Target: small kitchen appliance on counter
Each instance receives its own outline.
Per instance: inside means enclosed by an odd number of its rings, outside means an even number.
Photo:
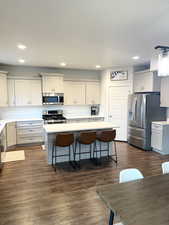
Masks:
[[[43,113],[42,117],[44,121],[44,124],[55,124],[62,123],[66,123],[66,119],[63,115],[63,111],[61,110],[44,110]]]
[[[91,108],[91,116],[95,116],[99,114],[99,105],[92,105]]]

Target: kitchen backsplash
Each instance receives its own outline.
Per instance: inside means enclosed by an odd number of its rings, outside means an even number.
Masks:
[[[52,106],[46,107],[42,106],[36,107],[14,107],[0,108],[0,118],[1,120],[6,119],[15,119],[22,118],[20,119],[29,118],[41,118],[42,116],[42,111],[45,110],[62,109],[65,116],[67,115],[72,116],[86,116],[90,115],[90,107],[89,105],[85,106],[87,105],[83,106]]]

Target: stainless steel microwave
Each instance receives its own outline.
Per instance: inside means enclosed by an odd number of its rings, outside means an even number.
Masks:
[[[43,97],[42,97],[43,99],[42,100],[44,105],[63,105],[64,103],[64,94],[62,93],[55,94],[47,93],[43,93]]]

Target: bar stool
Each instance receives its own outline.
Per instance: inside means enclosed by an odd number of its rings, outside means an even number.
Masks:
[[[106,131],[102,131],[98,133],[97,134],[97,140],[99,141],[100,147],[99,151],[95,148],[93,154],[93,158],[95,153],[96,153],[96,159],[97,157],[97,152],[101,152],[100,153],[100,160],[102,156],[102,152],[107,152],[107,155],[109,159],[110,157],[110,149],[109,145],[111,141],[112,142],[114,143],[114,153],[115,154],[111,155],[111,159],[117,163],[117,155],[116,144],[115,140],[116,134],[116,130],[110,130]],[[107,149],[102,149],[102,143],[107,143]],[[114,156],[115,158],[115,159],[113,158]]]
[[[71,162],[71,145],[74,153],[74,135],[71,133],[61,133],[57,135],[56,138],[55,142],[53,143],[52,154],[52,166],[55,165],[55,170],[56,172],[56,168],[57,158],[67,156],[69,157],[69,163],[73,166]],[[68,150],[69,150],[68,154],[59,154],[58,156],[57,151],[58,151],[57,147],[69,147]]]
[[[77,137],[75,147],[74,157],[74,161],[76,161],[76,156],[79,155],[79,163],[78,167],[80,168],[81,155],[84,154],[88,154],[90,155],[90,159],[92,159],[92,145],[94,145],[93,148],[95,148],[96,138],[96,132],[81,132],[79,136]],[[81,146],[82,145],[87,145],[89,146],[89,150],[88,152],[86,151],[82,151]],[[77,153],[77,144],[79,144],[79,150]],[[94,149],[93,150],[94,152]]]

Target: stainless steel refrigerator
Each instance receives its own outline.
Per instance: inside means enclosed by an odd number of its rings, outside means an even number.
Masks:
[[[161,121],[166,120],[166,108],[162,107],[160,107],[160,93],[135,93],[137,94],[129,95],[128,114],[128,143],[143,149],[146,150],[151,150],[151,122],[154,121]]]

